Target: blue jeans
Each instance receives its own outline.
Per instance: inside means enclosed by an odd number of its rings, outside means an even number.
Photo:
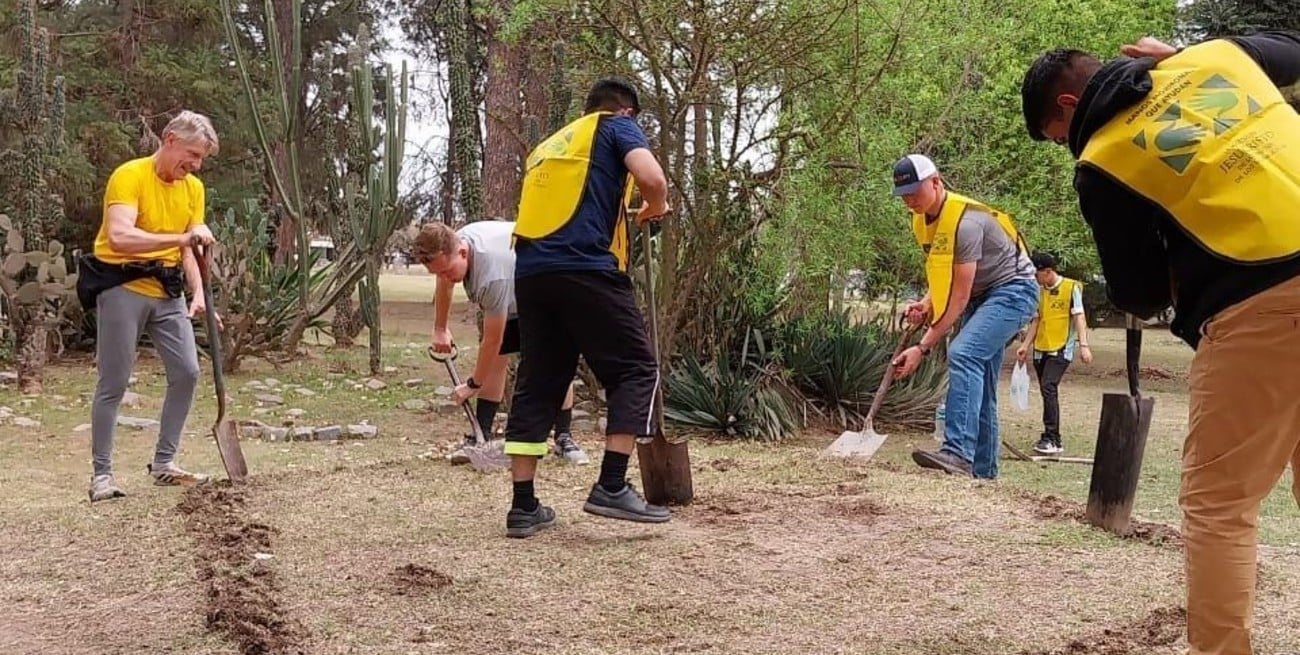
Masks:
[[[971,300],[963,317],[963,325],[949,348],[949,387],[946,398],[945,437],[941,450],[958,456],[972,465],[974,477],[992,479],[997,477],[1000,440],[997,407],[997,385],[1005,350],[1012,337],[1037,313],[1039,292],[1037,283],[1032,278],[1004,283],[989,290],[981,298]]]

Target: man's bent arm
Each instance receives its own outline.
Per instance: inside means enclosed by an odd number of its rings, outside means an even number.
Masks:
[[[666,204],[668,188],[666,176],[661,166],[650,150],[645,148],[635,148],[627,153],[624,158],[624,162],[635,181],[641,195],[647,206],[658,207]]]
[[[929,328],[923,336],[919,344],[926,348],[933,348],[948,332],[964,312],[970,300],[977,263],[973,261],[953,265],[953,272],[952,287],[947,306],[945,312],[938,322]]]
[[[1287,87],[1300,82],[1300,34],[1279,30],[1262,32],[1246,36],[1233,36],[1226,39],[1242,48],[1265,72],[1274,84],[1280,87]]]
[[[1082,213],[1091,230],[1106,281],[1108,297],[1118,309],[1146,319],[1167,308],[1172,302],[1168,260],[1163,241],[1157,229],[1157,217],[1154,205],[1084,164],[1076,171],[1075,185]]]
[[[1035,315],[1030,321],[1027,327],[1023,343],[1027,346],[1032,347],[1035,341],[1040,320],[1038,315]]]
[[[483,336],[479,346],[479,351],[472,376],[476,382],[481,384],[490,374],[489,366],[494,357],[490,356],[500,353],[507,322],[507,315],[503,313],[497,314],[485,314],[483,322]]]
[[[201,298],[203,295],[203,286],[201,273],[195,253],[192,247],[185,246],[181,248],[182,256],[181,262],[184,275],[193,298]],[[214,311],[214,308],[208,308],[209,311]]]
[[[144,253],[164,248],[188,245],[186,234],[153,234],[140,229],[135,224],[139,210],[128,205],[114,204],[107,209],[108,228],[107,233],[109,244],[116,252],[126,255]]]
[[[454,289],[454,283],[445,282],[441,277],[437,277],[435,281],[435,295],[434,300],[435,310],[434,325],[435,329],[445,329],[447,325],[449,309],[453,299]]]

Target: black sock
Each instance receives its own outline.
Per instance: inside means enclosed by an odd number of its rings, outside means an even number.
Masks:
[[[494,401],[478,398],[476,404],[476,418],[482,430],[485,440],[491,440],[493,437],[493,427],[495,416],[500,405],[500,401]]]
[[[557,436],[562,434],[571,432],[572,409],[562,409],[558,414],[554,424],[554,431]]]
[[[605,490],[612,493],[620,491],[625,487],[627,471],[630,455],[616,452],[607,449],[604,454],[602,462],[599,483]]]
[[[521,509],[528,512],[535,511],[539,504],[535,494],[534,480],[513,481],[513,490],[512,509]]]

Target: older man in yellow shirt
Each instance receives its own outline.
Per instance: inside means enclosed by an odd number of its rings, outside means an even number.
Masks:
[[[210,476],[185,471],[174,462],[199,376],[199,367],[191,317],[206,311],[200,274],[192,245],[211,245],[215,238],[204,224],[204,184],[192,174],[219,148],[217,136],[208,117],[184,110],[163,129],[160,146],[154,154],[123,163],[110,175],[103,201],[103,219],[91,254],[81,258],[77,291],[84,307],[97,309],[97,364],[99,376],[93,402],[91,423],[93,464],[90,497],[92,502],[126,495],[114,480],[111,459],[118,409],[131,375],[140,334],[147,331],[166,370],[167,386],[160,421],[159,439],[148,472],[156,485],[190,485],[208,482]],[[187,283],[192,297],[187,310],[184,290]]]

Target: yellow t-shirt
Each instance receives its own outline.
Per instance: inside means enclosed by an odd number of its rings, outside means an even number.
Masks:
[[[155,157],[149,156],[131,160],[120,165],[109,178],[103,200],[103,218],[94,246],[94,255],[104,262],[117,264],[139,261],[159,260],[166,266],[180,265],[182,255],[180,247],[170,247],[142,253],[121,254],[114,251],[108,241],[108,208],[115,204],[129,205],[137,210],[136,227],[152,234],[183,234],[192,227],[204,223],[205,192],[203,184],[194,174],[167,184],[155,173]],[[162,286],[154,277],[145,277],[123,284],[127,289],[155,298],[167,298]]]

